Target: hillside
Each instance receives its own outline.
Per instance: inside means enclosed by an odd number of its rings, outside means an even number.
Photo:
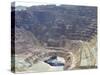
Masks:
[[[58,41],[64,39],[78,40],[81,40],[86,41],[90,40],[93,35],[97,34],[97,19],[96,19],[97,17],[96,12],[97,14],[96,9],[97,11],[96,7],[88,7],[82,6],[84,7],[80,6],[81,7],[75,6],[69,6],[69,7],[66,5],[57,6],[55,5],[49,5],[45,6],[39,5],[41,6],[33,6],[26,9],[28,10],[16,11],[15,16],[15,22],[16,26],[20,28],[21,27],[25,28],[24,29],[29,31],[33,33],[37,39],[41,41],[42,42],[47,42],[51,39],[52,40],[56,40]]]

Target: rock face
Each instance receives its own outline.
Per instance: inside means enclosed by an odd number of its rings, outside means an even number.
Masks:
[[[27,52],[33,52],[31,51],[35,49],[37,45],[40,46],[40,43],[39,45],[38,41],[31,32],[24,30],[26,29],[16,27],[15,30],[15,53],[18,54],[24,53]]]
[[[50,59],[50,58],[55,56],[64,58],[65,62],[64,64],[63,62],[64,67],[63,70],[72,69],[76,67],[79,67],[81,63],[80,63],[82,59],[81,58],[80,52],[85,49],[86,51],[90,50],[90,51],[95,48],[95,50],[97,46],[96,45],[97,40],[94,39],[96,39],[97,31],[97,9],[96,7],[76,6],[71,6],[63,5],[59,6],[53,5],[41,5],[37,6],[33,6],[25,8],[23,6],[20,10],[21,5],[20,7],[12,7],[11,17],[13,22],[14,18],[16,23],[12,22],[12,26],[15,24],[15,39],[16,40],[12,39],[12,42],[15,42],[15,49],[13,48],[14,46],[12,46],[12,49],[15,50],[16,59],[17,58],[19,59],[15,61],[17,61],[19,65],[16,66],[17,71],[23,71],[25,70],[26,72],[28,67],[28,71],[31,70],[32,70],[34,64],[35,64],[42,61],[43,64],[44,62],[47,66],[48,68],[48,64],[45,63],[45,61]],[[94,58],[94,56],[91,52],[89,57],[91,57],[91,53],[92,54]],[[88,44],[89,48],[87,48],[86,44],[87,46]],[[20,60],[22,63],[22,64],[20,64]],[[26,66],[21,65],[23,64]],[[22,70],[21,68],[22,68],[24,69]],[[13,9],[15,8],[16,10]],[[11,37],[14,38],[13,36]],[[23,59],[23,61],[22,61],[21,60]],[[95,61],[94,59],[93,61]],[[20,67],[22,66],[24,67]],[[85,47],[86,46],[86,49]]]

